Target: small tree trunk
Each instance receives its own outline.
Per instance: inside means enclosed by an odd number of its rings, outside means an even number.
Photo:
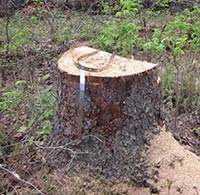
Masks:
[[[101,72],[86,72],[86,84],[83,103],[79,99],[79,84],[80,70],[74,64],[74,59],[81,55],[95,51],[94,49],[87,47],[79,47],[65,53],[58,62],[60,81],[58,97],[59,101],[58,117],[60,122],[56,126],[49,142],[50,146],[62,145],[67,144],[68,149],[72,150],[77,153],[70,152],[69,150],[55,150],[47,155],[48,162],[52,165],[58,167],[68,167],[70,162],[70,170],[83,171],[93,171],[93,173],[101,173],[106,176],[113,178],[126,178],[133,179],[140,184],[144,184],[149,176],[147,173],[148,161],[145,152],[152,137],[160,131],[158,124],[162,123],[161,99],[161,89],[158,80],[156,65],[147,63],[112,55],[106,52],[100,51],[93,55],[85,58],[81,62],[89,66],[98,67],[110,64],[107,69]],[[77,142],[80,137],[80,125],[82,124],[81,140]]]

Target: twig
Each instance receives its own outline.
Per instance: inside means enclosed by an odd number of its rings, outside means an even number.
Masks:
[[[16,194],[16,195],[20,195],[19,194],[15,188],[15,187],[11,185],[12,190],[13,189]],[[20,192],[20,194],[21,194],[21,193]]]
[[[35,145],[42,149],[64,149],[70,151],[72,154],[73,155],[70,161],[67,166],[67,171],[68,171],[73,161],[77,154],[88,154],[88,152],[76,152],[69,148],[65,148],[64,146],[53,147],[49,147],[43,146],[37,144]]]
[[[7,42],[6,51],[7,56],[9,53],[10,42],[9,31],[9,15],[7,15],[6,18],[6,24],[5,28],[6,34],[6,44]]]
[[[47,9],[48,13],[50,13],[52,20],[52,22],[46,14],[44,14],[44,16],[50,27],[50,31],[51,37],[54,41],[55,37],[54,38],[55,33],[54,24],[53,25],[55,18],[55,17],[48,5],[49,4],[45,1],[44,1],[46,9]]]
[[[177,119],[179,112],[179,94],[180,96],[179,92],[180,94],[179,83],[179,67],[177,61],[177,56],[173,53],[175,52],[172,52],[173,62],[174,65],[176,70],[176,100],[175,115],[175,121],[174,128],[176,131],[177,125]]]
[[[72,154],[73,155],[70,161],[67,166],[67,171],[68,171],[73,161],[76,156],[76,154],[89,154],[86,152],[76,152],[69,148],[66,148],[64,144],[64,146],[50,147],[43,146],[36,144],[36,146],[42,149],[64,149],[70,151]]]
[[[80,140],[78,139],[76,140],[75,140],[64,145],[57,146],[47,147],[42,146],[36,143],[35,144],[36,146],[42,149],[66,149],[65,147],[70,145],[73,144],[80,142]],[[18,145],[20,145],[26,143],[30,141],[31,140],[27,139],[19,142],[4,146],[2,146],[3,149]],[[101,139],[96,136],[92,135],[89,135],[84,137],[81,139],[85,139],[89,137],[93,137],[97,139],[98,141],[103,142]]]
[[[20,178],[20,176],[16,173],[12,171],[11,171],[3,166],[4,165],[0,164],[0,169],[1,169],[15,177],[17,180],[28,185],[32,187],[37,191],[40,193],[38,194],[45,195],[41,190],[40,190],[33,184]]]
[[[76,155],[75,153],[74,153],[70,161],[67,166],[67,170],[66,168],[67,172],[69,170],[72,163]]]
[[[48,147],[42,146],[36,143],[35,142],[36,146],[37,146],[43,149],[66,149],[66,147],[73,144],[78,143],[81,141],[80,139],[79,139],[72,141],[66,144],[58,146],[52,146]],[[101,139],[94,135],[90,135],[82,137],[82,140],[85,139],[89,137],[93,137],[97,139],[98,141],[103,142]]]
[[[23,141],[12,144],[8,145],[2,147],[3,149],[14,146],[19,145],[26,143],[30,141],[28,138],[27,140],[23,140]]]
[[[36,143],[35,144],[38,148],[45,149],[64,149],[69,151],[73,154],[88,154],[88,152],[76,152],[69,148],[65,148],[67,147],[63,145],[64,146],[54,146],[56,147],[52,146],[47,147],[49,146],[42,146]]]
[[[64,145],[56,146],[42,146],[36,143],[35,143],[38,148],[45,149],[60,149],[67,150],[72,153],[73,156],[72,157],[67,166],[67,171],[68,171],[72,163],[76,156],[76,155],[81,154],[89,154],[89,152],[76,152],[69,148],[65,148],[68,146],[75,143],[79,143],[80,141],[80,139],[77,139],[77,140],[70,142]],[[93,136],[89,135],[82,138],[83,139],[84,139],[88,137],[93,137],[100,141],[100,142],[104,142],[101,139],[96,136]]]

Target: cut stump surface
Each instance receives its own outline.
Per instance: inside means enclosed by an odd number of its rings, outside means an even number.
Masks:
[[[74,67],[74,63],[73,59],[77,58],[83,55],[88,54],[92,52],[97,51],[97,53],[91,56],[86,57],[86,59],[83,59],[82,63],[86,66],[90,67],[99,68],[108,64],[110,59],[110,64],[107,69],[103,71],[98,73],[94,72],[88,72],[86,71],[87,76],[98,77],[120,77],[129,76],[141,73],[147,71],[151,70],[157,66],[157,64],[148,63],[144,61],[138,61],[130,58],[126,58],[103,51],[100,51],[89,47],[83,46],[81,47],[75,48],[68,51],[64,53],[58,62],[58,67],[61,71],[66,72],[70,75],[78,76],[80,75],[80,71],[75,65]],[[113,57],[111,61],[110,58],[113,56]]]

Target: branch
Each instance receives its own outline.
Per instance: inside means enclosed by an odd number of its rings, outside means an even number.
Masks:
[[[73,161],[76,156],[76,154],[88,154],[88,152],[76,152],[69,148],[66,148],[64,144],[63,146],[49,147],[43,146],[36,144],[37,147],[43,149],[64,149],[70,151],[72,154],[73,155],[70,161],[67,166],[67,171],[68,171]]]
[[[33,184],[20,178],[20,176],[16,173],[12,171],[11,171],[3,166],[4,165],[0,164],[0,169],[1,169],[10,174],[14,177],[19,181],[28,185],[32,187],[37,191],[38,191],[39,194],[44,195],[46,195]]]
[[[13,146],[20,145],[26,143],[30,141],[30,139],[26,139],[28,140],[25,140],[15,143],[8,145],[2,146],[3,149],[8,148]]]
[[[7,56],[9,53],[10,42],[9,31],[9,17],[7,14],[6,19],[6,25],[5,29],[6,33],[6,44],[7,42],[6,51]]]
[[[91,137],[93,137],[98,140],[98,141],[103,142],[99,137],[92,135],[87,135],[89,136],[85,136],[80,140],[81,139],[77,139],[75,140],[70,142],[63,145],[57,146],[52,146],[48,147],[42,146],[36,143],[35,142],[36,146],[37,146],[43,149],[66,149],[66,147],[70,145],[74,144],[78,143],[77,144],[84,139]]]
[[[72,153],[73,156],[72,157],[70,161],[67,166],[67,171],[68,171],[73,161],[77,154],[89,154],[89,152],[76,152],[69,148],[65,148],[68,146],[72,144],[78,143],[76,144],[80,143],[81,140],[80,139],[76,139],[78,140],[75,140],[64,145],[56,146],[42,146],[36,143],[35,144],[38,148],[45,149],[60,149],[67,150]],[[88,138],[89,137],[93,137],[97,139],[98,141],[103,142],[101,139],[96,136],[90,135],[83,137],[82,140]]]

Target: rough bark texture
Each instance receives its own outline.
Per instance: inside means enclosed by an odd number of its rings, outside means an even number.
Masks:
[[[85,94],[82,141],[78,144],[69,144],[67,150],[54,150],[47,153],[46,158],[49,164],[54,167],[68,167],[73,154],[69,152],[69,148],[76,152],[87,152],[87,154],[77,154],[71,165],[70,170],[75,171],[89,170],[92,174],[99,173],[115,179],[124,178],[135,180],[139,184],[145,184],[146,179],[150,177],[147,172],[148,160],[145,155],[150,141],[154,134],[160,133],[157,124],[162,120],[161,101],[161,91],[160,86],[157,82],[158,77],[156,68],[148,71],[135,75],[116,77],[98,77],[88,76],[86,79],[86,90]],[[60,72],[59,98],[59,107],[58,112],[59,124],[57,123],[49,141],[49,146],[61,145],[72,142],[78,138],[78,133],[77,118],[79,114],[79,76],[72,75],[65,72]]]

